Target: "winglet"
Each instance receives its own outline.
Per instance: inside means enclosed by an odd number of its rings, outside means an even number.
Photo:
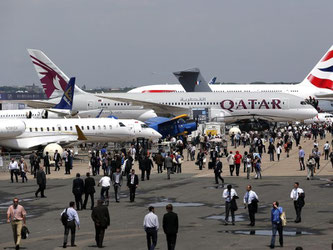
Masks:
[[[78,137],[78,140],[87,140],[86,136],[84,134],[78,125],[75,125]]]

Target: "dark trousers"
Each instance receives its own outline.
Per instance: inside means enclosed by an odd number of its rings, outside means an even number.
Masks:
[[[146,175],[148,181],[150,178],[151,169],[147,169],[146,171]]]
[[[109,198],[109,188],[111,187],[102,187],[101,192],[101,199],[104,200],[105,200],[105,198],[104,193],[105,193],[107,198]]]
[[[145,169],[141,169],[141,180],[144,181],[145,177]]]
[[[136,186],[135,185],[131,185],[129,186],[130,194],[130,201],[133,202],[134,202],[135,198]]]
[[[46,196],[44,195],[45,185],[45,184],[39,184],[39,187],[35,194],[37,197],[40,191],[41,194],[41,198],[42,197]]]
[[[279,162],[280,159],[280,154],[277,154],[277,158]]]
[[[48,166],[44,166],[45,170],[46,175],[47,174],[50,174],[50,165],[46,165]]]
[[[25,179],[27,183],[28,180],[25,172],[21,172],[22,183],[24,183]]]
[[[325,158],[323,159],[328,160],[329,152],[329,150],[324,150]]]
[[[120,187],[121,187],[119,183],[116,183],[112,186],[114,186],[115,198],[116,201],[119,201],[120,197],[120,193],[119,195],[120,191]]]
[[[85,197],[84,201],[83,208],[86,209],[86,207],[88,200],[89,195],[91,199],[91,209],[93,209],[94,205],[94,193],[85,193]]]
[[[55,161],[55,171],[60,171],[59,162],[60,161]]]
[[[234,166],[235,165],[229,165],[230,175],[233,176]]]
[[[70,166],[69,162],[66,162],[65,165],[65,174],[70,174]]]
[[[162,173],[163,172],[162,169],[163,164],[158,164],[157,167],[158,173]]]
[[[156,228],[146,228],[146,234],[147,244],[148,250],[154,250],[157,243],[157,232]]]
[[[180,173],[182,172],[181,165],[182,164],[176,164],[177,168],[177,171],[175,172]]]
[[[74,194],[75,198],[75,201],[77,209],[78,210],[82,209],[82,194]]]
[[[253,225],[255,225],[255,210],[253,205],[252,204],[248,204],[248,208],[250,221],[251,225],[255,226]]]
[[[225,202],[225,222],[227,223],[229,219],[229,212],[231,212],[232,222],[233,224],[235,221],[235,213],[233,212],[236,212],[232,209],[231,208],[231,202]]]
[[[175,248],[177,236],[177,234],[166,234],[167,244],[168,250],[174,250]]]
[[[11,182],[13,183],[14,182],[13,177],[15,175],[16,182],[18,182],[18,170],[14,169],[15,170],[10,170],[11,178]]]
[[[246,162],[243,162],[243,166],[244,170],[243,168],[244,173],[247,171],[246,168],[247,167],[246,164],[247,166]]]
[[[304,157],[299,157],[300,169],[301,170],[305,170]]]
[[[296,220],[297,222],[301,222],[301,213],[302,207],[298,205],[297,201],[294,201],[294,206],[296,213]]]
[[[270,246],[275,246],[275,240],[276,234],[278,231],[279,235],[279,240],[280,246],[283,246],[283,227],[281,223],[274,223],[276,222],[272,223],[272,235],[271,242]]]
[[[235,164],[236,170],[236,176],[239,176],[240,164]]]
[[[214,172],[215,176],[215,183],[218,184],[219,184],[218,180],[219,178],[222,182],[223,185],[224,181],[224,180],[221,175],[221,172]]]
[[[318,157],[319,158],[315,158],[316,166],[317,164],[317,169],[319,169],[320,165],[320,158]]]
[[[270,153],[270,161],[274,161],[274,152],[272,153]]]
[[[65,227],[64,236],[64,240],[63,244],[66,245],[67,243],[69,231],[71,231],[71,245],[74,245],[75,243],[75,235],[76,227],[74,219],[73,221],[68,221],[66,226]]]
[[[95,223],[95,239],[97,246],[97,247],[101,248],[103,244],[104,236],[105,232],[105,228],[103,227],[97,226]]]

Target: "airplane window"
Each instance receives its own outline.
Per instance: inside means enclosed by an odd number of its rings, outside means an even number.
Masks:
[[[144,128],[149,128],[147,124],[141,124],[141,127]]]
[[[106,129],[106,125],[103,125],[104,129],[105,131]]]
[[[81,129],[84,130],[84,126],[81,126]]]
[[[108,106],[110,106],[110,103],[108,103]]]
[[[42,133],[43,132],[43,128],[41,128]]]
[[[302,105],[306,105],[306,102],[305,101],[301,101],[300,104]]]
[[[55,131],[55,127],[52,127],[52,131]]]
[[[112,129],[112,125],[109,125],[109,128]]]
[[[101,126],[99,124],[98,127],[99,131],[101,128]]]
[[[92,126],[92,129],[95,130],[95,126]]]
[[[30,132],[32,132],[32,128],[30,128]]]
[[[61,127],[58,127],[58,131],[61,131]]]
[[[89,130],[89,126],[87,126],[87,130]]]
[[[38,128],[35,128],[36,133],[38,130]]]
[[[120,127],[125,127],[125,125],[121,122],[119,122]]]
[[[64,127],[65,131],[67,131],[67,126]]]
[[[50,131],[49,127],[47,127],[47,131]]]
[[[73,127],[71,125],[70,128],[71,132],[73,129]]]

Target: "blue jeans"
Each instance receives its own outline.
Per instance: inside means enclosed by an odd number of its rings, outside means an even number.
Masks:
[[[274,246],[275,244],[275,237],[278,230],[279,236],[279,240],[280,246],[283,246],[283,228],[281,222],[279,223],[273,222],[272,225],[272,233],[271,246]]]

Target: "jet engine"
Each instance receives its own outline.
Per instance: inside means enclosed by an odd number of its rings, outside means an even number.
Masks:
[[[50,157],[51,156],[52,159],[53,157],[53,156],[56,150],[58,150],[58,152],[61,156],[63,152],[64,151],[62,147],[59,144],[55,143],[51,143],[49,144],[44,148],[43,152],[43,156],[47,155],[46,154],[47,151]]]
[[[237,123],[239,125],[239,129],[242,131],[247,131],[245,132],[252,131],[261,131],[268,130],[270,126],[269,122],[262,120],[258,120],[252,121],[248,120],[243,122]]]
[[[10,138],[18,136],[25,132],[26,127],[25,122],[14,119],[10,120],[3,120],[0,124],[0,138]]]

